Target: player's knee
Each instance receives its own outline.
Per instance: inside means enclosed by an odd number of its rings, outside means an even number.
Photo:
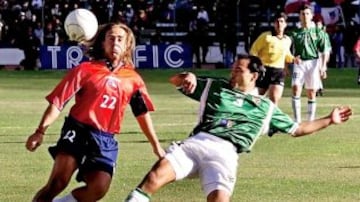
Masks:
[[[230,200],[230,196],[227,192],[219,190],[215,190],[211,192],[207,197],[207,201],[210,202],[219,202],[217,201],[225,202],[229,202]]]
[[[47,184],[48,191],[49,189],[50,191],[51,192],[59,192],[65,189],[69,181],[69,180],[62,178],[56,178],[54,179]]]
[[[161,186],[160,183],[161,185],[160,181],[160,177],[158,173],[154,171],[150,171],[147,176],[146,178],[146,182],[144,183],[148,184],[146,185],[154,188]]]
[[[94,198],[94,199],[98,200],[102,198],[107,192],[109,188],[110,185],[111,184],[106,181],[95,181],[97,182],[89,183],[87,185],[87,189],[90,195],[91,194]]]
[[[103,198],[107,192],[109,190],[103,187],[99,187],[98,189],[91,189],[91,191],[94,201],[97,201]]]

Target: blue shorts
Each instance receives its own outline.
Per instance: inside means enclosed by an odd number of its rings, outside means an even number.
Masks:
[[[61,131],[61,136],[56,145],[51,147],[49,147],[49,151],[53,158],[60,152],[64,152],[73,156],[77,160],[79,170],[76,179],[79,181],[83,181],[84,174],[90,171],[104,171],[108,173],[112,176],[115,169],[118,153],[118,144],[113,134],[94,129],[81,123],[80,123],[71,117],[66,117],[64,124]]]

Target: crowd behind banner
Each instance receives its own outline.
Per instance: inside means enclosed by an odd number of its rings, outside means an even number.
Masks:
[[[137,44],[170,44],[179,43],[190,44],[194,59],[194,66],[199,68],[210,61],[206,61],[206,55],[209,55],[209,46],[215,45],[219,47],[222,57],[223,66],[229,66],[236,55],[239,42],[243,42],[247,53],[251,44],[261,31],[271,26],[271,15],[280,10],[284,10],[286,1],[265,1],[255,2],[248,0],[237,1],[229,0],[215,0],[211,1],[189,0],[174,1],[170,0],[159,1],[155,0],[133,1],[84,0],[66,1],[62,0],[48,1],[44,5],[42,0],[23,0],[19,1],[9,0],[2,0],[0,4],[0,47],[20,48],[24,51],[25,59],[20,66],[25,69],[35,69],[37,65],[36,58],[40,57],[40,46],[59,46],[66,45],[68,39],[64,31],[63,24],[65,18],[69,12],[77,8],[86,8],[95,13],[100,24],[112,21],[120,21],[130,26],[136,36]],[[345,23],[328,25],[328,32],[331,37],[334,52],[329,67],[353,67],[357,65],[354,58],[353,47],[358,37],[359,17],[359,5],[355,5],[350,1],[341,1],[341,6]],[[317,1],[319,6],[330,6],[328,1]]]

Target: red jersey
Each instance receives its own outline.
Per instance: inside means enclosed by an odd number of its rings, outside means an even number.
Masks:
[[[70,70],[50,94],[45,98],[51,103],[55,105],[61,111],[68,101],[75,95],[75,102],[70,111],[70,115],[78,121],[105,132],[116,133],[120,133],[120,125],[123,119],[127,104],[131,101],[132,97],[135,93],[140,94],[147,111],[154,111],[154,107],[150,98],[143,80],[132,66],[123,66],[110,71],[106,66],[105,62],[92,61],[82,63],[78,66]]]
[[[360,38],[359,38],[354,45],[353,50],[355,52],[360,49]]]

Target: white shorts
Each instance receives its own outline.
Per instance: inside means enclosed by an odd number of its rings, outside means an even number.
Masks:
[[[303,61],[299,64],[294,64],[294,66],[292,76],[292,86],[296,85],[301,87],[305,84],[305,89],[312,89],[317,90],[320,85],[321,80],[320,79],[320,75],[318,63],[319,62],[318,58],[313,60],[307,60]]]
[[[236,151],[236,147],[230,142],[210,134],[201,132],[190,137],[179,143],[173,143],[168,149],[165,157],[171,164],[176,174],[176,180],[180,180],[187,177],[194,176],[199,176],[202,188],[206,196],[215,190],[225,190],[230,196],[232,193],[235,185],[238,162],[238,155]]]

